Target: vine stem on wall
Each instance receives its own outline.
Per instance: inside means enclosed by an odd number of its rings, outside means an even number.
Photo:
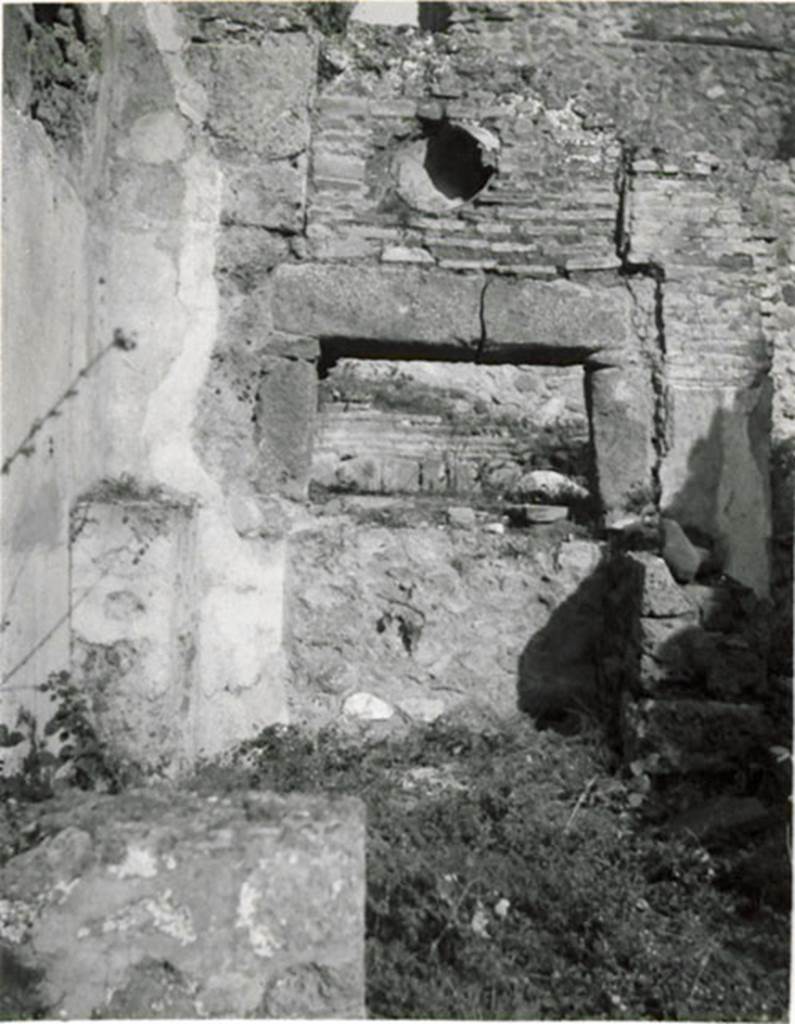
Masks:
[[[60,415],[61,408],[67,400],[76,396],[78,383],[87,376],[112,349],[131,351],[138,345],[134,338],[126,334],[119,328],[115,328],[111,341],[92,358],[77,374],[51,407],[40,417],[34,419],[24,438],[12,453],[3,460],[0,474],[7,475],[14,461],[19,457],[32,455],[35,450],[34,439],[47,421]]]

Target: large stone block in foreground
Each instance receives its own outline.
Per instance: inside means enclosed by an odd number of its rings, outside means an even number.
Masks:
[[[364,812],[358,799],[254,793],[223,798],[172,791],[139,790],[116,797],[89,798],[60,814],[64,828],[35,848],[10,860],[0,872],[0,947],[4,975],[30,979],[29,997],[51,1018],[172,1018],[245,1017],[360,1018],[364,1016]]]

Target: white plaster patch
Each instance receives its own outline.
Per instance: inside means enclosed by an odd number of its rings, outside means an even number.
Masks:
[[[56,883],[53,888],[53,893],[56,898],[56,902],[60,904],[64,902],[72,891],[79,883],[80,880],[76,878],[68,882],[61,880]]]
[[[182,491],[196,493],[219,503],[224,499],[219,486],[206,472],[193,446],[192,426],[200,389],[208,371],[216,336],[218,316],[218,298],[214,275],[217,227],[220,217],[222,180],[217,161],[198,152],[185,161],[186,194],[182,212],[184,228],[180,251],[176,300],[185,312],[185,324],[179,340],[180,349],[156,391],[149,399],[142,433],[149,450],[150,468],[155,479]]]
[[[121,142],[118,148],[119,156],[138,160],[144,163],[157,164],[179,160],[184,154],[186,142],[184,126],[181,116],[171,110],[144,114],[134,122],[127,138]]]
[[[144,905],[152,919],[155,928],[185,945],[195,942],[197,937],[193,925],[191,913],[186,907],[175,905],[172,901],[172,893],[170,889],[164,892],[156,899],[148,899]]]
[[[216,508],[204,508],[199,512],[197,549],[201,552],[202,594],[200,628],[201,701],[195,737],[203,751],[209,754],[270,722],[283,720],[286,714],[282,644],[284,579],[286,548],[283,542],[273,544],[240,538],[229,521]]]
[[[206,117],[209,106],[208,98],[204,89],[187,71],[182,55],[184,41],[180,32],[180,19],[171,5],[160,3],[144,5],[144,16],[170,75],[175,92],[178,107],[184,116],[197,125],[201,125]]]
[[[101,932],[104,936],[113,933],[124,933],[132,929],[139,929],[145,926],[148,920],[148,916],[144,901],[140,901],[124,907],[114,914],[110,915],[102,922]]]
[[[244,881],[241,886],[238,905],[236,927],[246,929],[254,952],[258,956],[264,958],[270,958],[277,952],[279,945],[267,926],[256,918],[257,907],[261,893],[254,884],[248,881]]]
[[[121,879],[132,877],[150,878],[157,875],[157,858],[148,848],[131,845],[127,850],[125,859],[121,864],[109,866],[108,871],[113,877]]]

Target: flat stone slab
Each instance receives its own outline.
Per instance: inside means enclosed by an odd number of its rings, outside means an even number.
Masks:
[[[374,267],[317,264],[281,265],[274,273],[273,317],[275,330],[324,338],[464,348],[474,358],[484,337],[483,356],[494,361],[537,359],[562,364],[579,363],[599,351],[621,352],[633,342],[628,294],[617,288],[590,288],[563,280],[551,282],[528,280],[493,279],[486,285],[482,273],[463,274],[411,266]]]
[[[514,353],[541,358],[546,357],[552,362],[581,362],[589,355],[604,349],[621,348],[631,340],[631,311],[628,293],[621,288],[590,288],[561,279],[550,282],[531,280],[494,279],[486,289],[483,301],[483,318],[486,340],[483,354],[490,355]]]
[[[283,264],[274,272],[273,319],[276,330],[328,339],[342,339],[405,345],[428,345],[462,349],[474,359],[481,338],[480,304],[484,281],[481,274],[464,275],[437,270],[428,271],[415,267],[393,267],[385,268],[344,265],[305,264],[295,265]]]
[[[204,796],[165,789],[132,791],[116,797],[88,797],[62,815],[64,827],[32,850],[12,858],[0,872],[0,937],[4,963],[14,964],[25,978],[40,976],[34,998],[47,1018],[364,1017],[364,811],[358,799],[251,792],[230,797]]]

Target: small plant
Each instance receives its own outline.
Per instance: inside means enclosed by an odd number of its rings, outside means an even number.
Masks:
[[[27,751],[17,772],[7,775],[3,772],[0,776],[0,792],[4,798],[11,798],[33,801],[45,799],[52,795],[52,774],[56,766],[56,757],[43,746],[38,733],[37,721],[29,710],[21,707],[17,716],[17,728],[11,731],[4,725],[0,727],[0,747],[8,749],[27,742]]]
[[[117,478],[102,478],[89,489],[81,494],[80,499],[84,501],[108,502],[145,501],[166,503],[175,501],[175,495],[168,495],[164,487],[157,485],[145,485],[130,473],[123,473]]]
[[[61,782],[86,790],[98,790],[115,793],[130,781],[130,770],[110,751],[106,742],[100,738],[92,721],[88,702],[83,691],[73,682],[67,670],[51,674],[39,689],[57,704],[54,715],[46,724],[42,733],[34,716],[28,709],[20,708],[15,729],[11,730],[5,725],[0,726],[0,748],[10,749],[26,743],[27,750],[16,773],[0,774],[0,796],[24,801],[39,801],[54,796],[56,782]],[[60,746],[45,742],[55,736]]]
[[[42,416],[34,418],[24,438],[9,456],[3,460],[0,474],[6,475],[18,457],[29,457],[35,453],[35,439],[46,423],[62,414],[64,404],[78,395],[78,386],[111,351],[116,350],[127,352],[134,350],[138,344],[134,333],[127,334],[120,328],[116,328],[109,343],[94,356],[81,368],[65,390]]]
[[[73,682],[68,672],[60,671],[49,676],[47,682],[39,688],[58,704],[54,716],[47,724],[44,731],[46,736],[56,735],[62,744],[57,755],[57,763],[69,782],[84,790],[100,789],[117,793],[124,783],[124,771],[118,759],[110,753],[107,743],[100,738],[92,721],[88,702],[82,689]]]
[[[636,482],[628,491],[625,496],[624,503],[627,513],[634,514],[640,516],[653,511],[655,507],[651,487]]]
[[[353,4],[346,2],[312,2],[306,6],[307,13],[323,35],[333,37],[342,35],[345,30],[353,9]]]

